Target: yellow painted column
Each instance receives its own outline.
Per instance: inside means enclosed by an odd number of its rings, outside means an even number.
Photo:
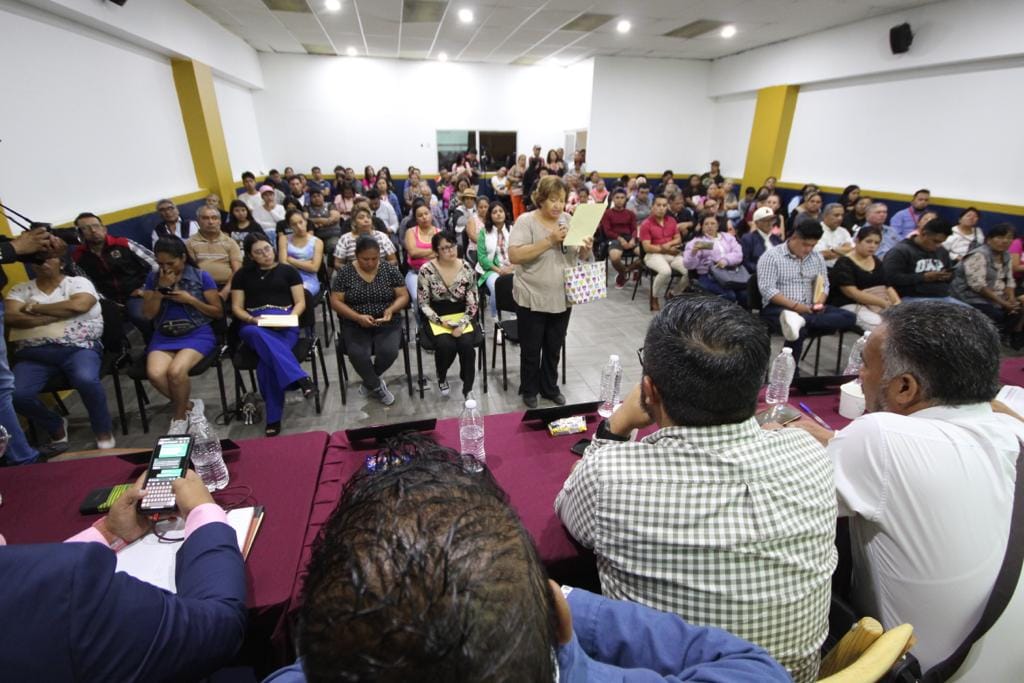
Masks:
[[[14,263],[6,264],[2,266],[7,274],[8,280],[7,290],[14,284],[27,281],[28,279],[27,272],[23,264],[19,263]],[[0,211],[0,233],[9,237],[14,237],[10,224],[3,211]]]
[[[235,197],[235,185],[233,179],[210,67],[194,60],[174,59],[172,63],[173,76],[194,166],[198,186],[220,195],[222,207],[227,207]]]
[[[744,186],[761,187],[768,176],[780,177],[782,172],[799,89],[798,85],[783,85],[764,88],[758,91],[755,113],[750,136],[743,181]]]

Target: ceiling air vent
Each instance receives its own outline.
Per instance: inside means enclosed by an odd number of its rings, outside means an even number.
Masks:
[[[583,13],[558,29],[564,31],[591,32],[615,18],[614,15],[591,13]]]
[[[324,44],[309,44],[303,43],[302,45],[308,54],[315,55],[325,55],[336,56],[337,54],[335,50],[330,45]]]
[[[269,10],[275,11],[303,13],[311,13],[310,7],[306,0],[262,0]]]
[[[403,22],[418,23],[436,23],[440,21],[443,16],[447,3],[430,0],[404,0],[402,18]]]
[[[706,20],[702,19],[690,23],[663,34],[662,36],[685,39],[691,39],[712,31],[719,29],[727,23],[723,21],[711,20]]]

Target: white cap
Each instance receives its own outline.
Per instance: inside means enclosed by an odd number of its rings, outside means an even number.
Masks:
[[[792,355],[792,348],[788,347],[783,347],[781,353],[784,354]]]
[[[620,360],[620,356],[616,354],[612,354],[608,357],[610,361],[619,362]]]
[[[477,404],[476,400],[472,399],[467,399],[465,402],[465,408],[470,409],[475,409],[477,408]]]
[[[774,211],[769,207],[765,206],[757,209],[753,214],[752,218],[754,222],[774,217]]]

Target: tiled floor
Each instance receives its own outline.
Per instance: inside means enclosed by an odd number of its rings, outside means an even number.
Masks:
[[[624,368],[623,391],[639,380],[640,368],[635,349],[641,347],[649,318],[646,280],[635,301],[631,301],[632,287],[621,290],[610,289],[606,300],[576,307],[571,318],[568,335],[568,370],[563,392],[569,402],[593,400],[598,396],[602,369],[610,353],[619,353]],[[324,398],[322,414],[317,415],[312,400],[303,401],[295,391],[287,398],[283,423],[284,433],[314,430],[334,431],[356,426],[366,426],[427,417],[456,417],[461,411],[461,385],[456,367],[450,370],[451,398],[440,398],[434,383],[428,386],[423,400],[408,396],[401,355],[385,378],[398,400],[390,407],[384,407],[374,400],[361,398],[356,392],[356,382],[350,380],[347,406],[342,405],[333,343],[325,352],[330,383]],[[524,406],[516,391],[518,384],[518,347],[509,345],[508,350],[509,392],[502,391],[500,351],[496,368],[491,371],[488,357],[489,392],[482,393],[481,377],[477,376],[475,394],[485,415],[523,410]],[[125,401],[129,416],[129,435],[122,436],[114,414],[118,446],[148,446],[167,429],[169,418],[167,400],[149,388],[151,431],[143,435],[131,382],[125,379]],[[70,412],[70,450],[95,448],[84,407],[74,393],[66,402]],[[220,412],[216,376],[212,370],[193,380],[193,395],[204,399],[209,419]],[[264,425],[246,425],[235,419],[228,427],[215,426],[221,437],[252,438],[262,436]],[[824,339],[822,345],[822,375],[834,364],[836,341],[833,337]],[[234,378],[228,361],[225,374],[229,406],[234,402]],[[432,380],[434,375],[432,355],[423,354],[424,372]],[[802,372],[810,374],[813,368],[813,350],[802,367]],[[116,412],[111,381],[106,379],[112,414]],[[416,373],[415,347],[410,349],[412,372]],[[492,324],[488,321],[488,356],[491,352]],[[773,353],[781,347],[782,339],[773,336]],[[854,338],[847,334],[844,349],[846,354]],[[355,376],[349,366],[349,380]]]

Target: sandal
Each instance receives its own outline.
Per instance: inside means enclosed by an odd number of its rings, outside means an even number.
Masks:
[[[300,391],[305,399],[309,399],[313,394],[315,389],[314,384],[311,378],[307,376],[300,380],[299,379],[298,386]]]
[[[265,430],[265,437],[274,437],[280,434],[281,430],[281,422],[279,421],[274,423],[267,423]]]

